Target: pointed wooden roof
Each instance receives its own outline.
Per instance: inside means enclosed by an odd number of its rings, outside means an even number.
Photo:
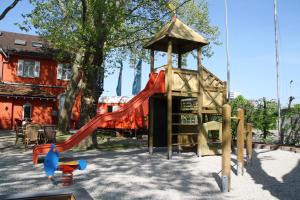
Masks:
[[[195,49],[200,46],[204,46],[208,44],[208,43],[205,38],[189,27],[178,19],[177,18],[173,18],[173,20],[165,25],[144,47],[144,48],[167,52],[168,41],[169,37],[173,42],[173,53],[185,53],[194,49]]]

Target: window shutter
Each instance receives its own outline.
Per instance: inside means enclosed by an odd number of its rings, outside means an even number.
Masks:
[[[62,74],[63,64],[59,63],[61,64],[58,64],[57,69],[57,79],[62,79]]]
[[[17,75],[19,76],[23,76],[23,72],[24,60],[18,60]]]
[[[39,77],[40,73],[40,62],[39,61],[35,61],[34,75],[34,77]]]

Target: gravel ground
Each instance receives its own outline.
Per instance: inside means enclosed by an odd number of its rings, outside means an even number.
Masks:
[[[272,199],[300,199],[300,154],[293,153],[279,150],[274,151],[258,150],[254,152],[253,165],[246,168],[244,176],[235,176],[235,155],[232,156],[232,180],[230,193],[221,193],[218,183],[220,179],[218,175],[221,169],[221,157],[217,156],[209,156],[198,158],[192,153],[184,153],[180,154],[174,153],[173,160],[167,160],[165,152],[156,152],[151,156],[147,153],[147,149],[130,149],[121,151],[103,151],[93,150],[82,152],[69,152],[61,154],[62,160],[71,158],[74,159],[85,159],[89,162],[87,169],[83,171],[75,171],[74,176],[75,183],[72,187],[81,187],[86,189],[94,199],[170,199],[174,200],[179,199]],[[32,164],[32,151],[29,150],[25,152],[21,145],[14,147],[14,135],[9,134],[5,135],[0,133],[0,195],[12,193],[35,191],[43,191],[66,188],[60,184],[54,185],[45,177],[42,164],[38,164],[35,168]],[[55,176],[59,179],[61,173],[57,172]]]

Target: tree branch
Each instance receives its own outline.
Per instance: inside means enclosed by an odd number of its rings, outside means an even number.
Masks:
[[[13,4],[11,4],[1,13],[0,17],[0,21],[5,17],[7,13],[17,5],[20,0],[15,0],[11,3]]]
[[[82,24],[85,25],[86,21],[87,9],[87,5],[85,0],[81,0],[82,4]]]
[[[60,0],[56,0],[56,1],[58,4],[61,10],[64,17],[68,16],[67,15],[66,7],[65,7],[64,3]]]

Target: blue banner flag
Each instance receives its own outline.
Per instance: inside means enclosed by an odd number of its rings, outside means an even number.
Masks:
[[[141,58],[135,68],[135,75],[133,84],[132,89],[132,95],[135,95],[139,93],[141,89],[141,71],[142,65],[142,61]]]
[[[118,80],[118,84],[116,90],[116,92],[117,96],[121,96],[122,81],[122,76],[123,64],[121,60],[120,62],[119,62],[121,66],[120,67],[120,71]]]

